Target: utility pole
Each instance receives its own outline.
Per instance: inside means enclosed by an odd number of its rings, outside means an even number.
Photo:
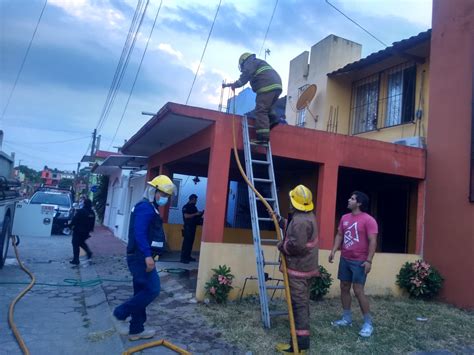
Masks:
[[[96,150],[95,149],[96,153],[99,149],[100,151],[101,136],[102,135],[98,135],[97,137]]]
[[[95,128],[93,132],[93,137],[91,149],[91,156],[95,156],[95,151],[96,139],[97,131]]]

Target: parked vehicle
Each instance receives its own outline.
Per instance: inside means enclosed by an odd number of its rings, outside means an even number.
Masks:
[[[13,220],[15,208],[15,203],[20,199],[18,190],[20,186],[20,182],[12,179],[8,179],[4,176],[0,176],[0,268],[2,268],[5,262],[10,242],[11,232],[11,228]]]
[[[35,192],[29,202],[31,204],[52,205],[56,211],[56,214],[53,220],[52,230],[52,234],[71,234],[68,226],[72,219],[74,214],[73,202],[71,198],[71,194],[68,190],[53,189],[40,189],[39,191]]]

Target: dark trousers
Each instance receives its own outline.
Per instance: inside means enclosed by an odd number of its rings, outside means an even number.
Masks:
[[[76,235],[73,234],[72,240],[73,252],[73,261],[77,261],[78,263],[79,259],[80,247],[84,249],[89,257],[90,254],[91,256],[91,251],[85,241],[87,239],[88,235],[84,236]]]
[[[114,316],[122,321],[131,315],[131,318],[129,330],[129,334],[136,334],[141,333],[144,329],[144,324],[147,318],[146,313],[146,307],[160,294],[160,280],[156,268],[150,272],[146,272],[146,267],[144,255],[132,254],[127,256],[127,260],[128,266],[133,278],[133,282],[134,296],[114,309]]]
[[[181,251],[181,260],[184,261],[189,261],[191,257],[191,254],[193,245],[195,238],[196,229],[196,225],[189,225],[185,224],[184,227],[183,239]]]
[[[273,106],[282,92],[281,90],[276,90],[268,92],[257,94],[256,98],[256,102],[255,113],[256,121],[255,126],[257,134],[267,137],[269,136],[270,128],[270,121],[274,121],[278,120],[273,110]]]
[[[294,315],[296,332],[299,346],[303,349],[309,348],[310,324],[309,301],[309,279],[297,278],[289,276],[289,282],[292,305]]]

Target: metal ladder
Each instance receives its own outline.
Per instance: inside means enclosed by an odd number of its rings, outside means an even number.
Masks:
[[[248,189],[251,216],[254,248],[256,259],[257,275],[259,290],[259,294],[262,320],[265,327],[270,329],[271,323],[271,317],[289,314],[286,312],[269,312],[268,291],[284,289],[284,285],[267,285],[268,274],[265,273],[264,266],[272,266],[279,265],[279,261],[266,261],[261,243],[272,244],[276,247],[277,239],[261,239],[260,232],[260,223],[265,222],[272,222],[265,208],[265,216],[259,216],[257,203],[259,199],[249,185]],[[254,186],[256,184],[267,187],[264,191],[270,190],[270,196],[266,196],[261,189],[257,189],[272,207],[275,213],[279,214],[279,208],[275,180],[270,142],[266,145],[257,145],[266,151],[266,160],[261,160],[253,159],[252,155],[251,146],[256,144],[250,142],[249,127],[247,117],[243,116],[242,121],[244,153],[247,177]],[[268,177],[262,178],[254,177],[254,166],[267,166],[268,170]]]

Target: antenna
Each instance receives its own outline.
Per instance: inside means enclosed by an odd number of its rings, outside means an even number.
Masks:
[[[315,96],[317,91],[317,87],[315,84],[311,84],[302,92],[298,99],[296,104],[296,108],[298,111],[302,110],[307,109],[308,111],[316,122],[317,122],[317,117],[315,117],[309,108],[309,105]]]

